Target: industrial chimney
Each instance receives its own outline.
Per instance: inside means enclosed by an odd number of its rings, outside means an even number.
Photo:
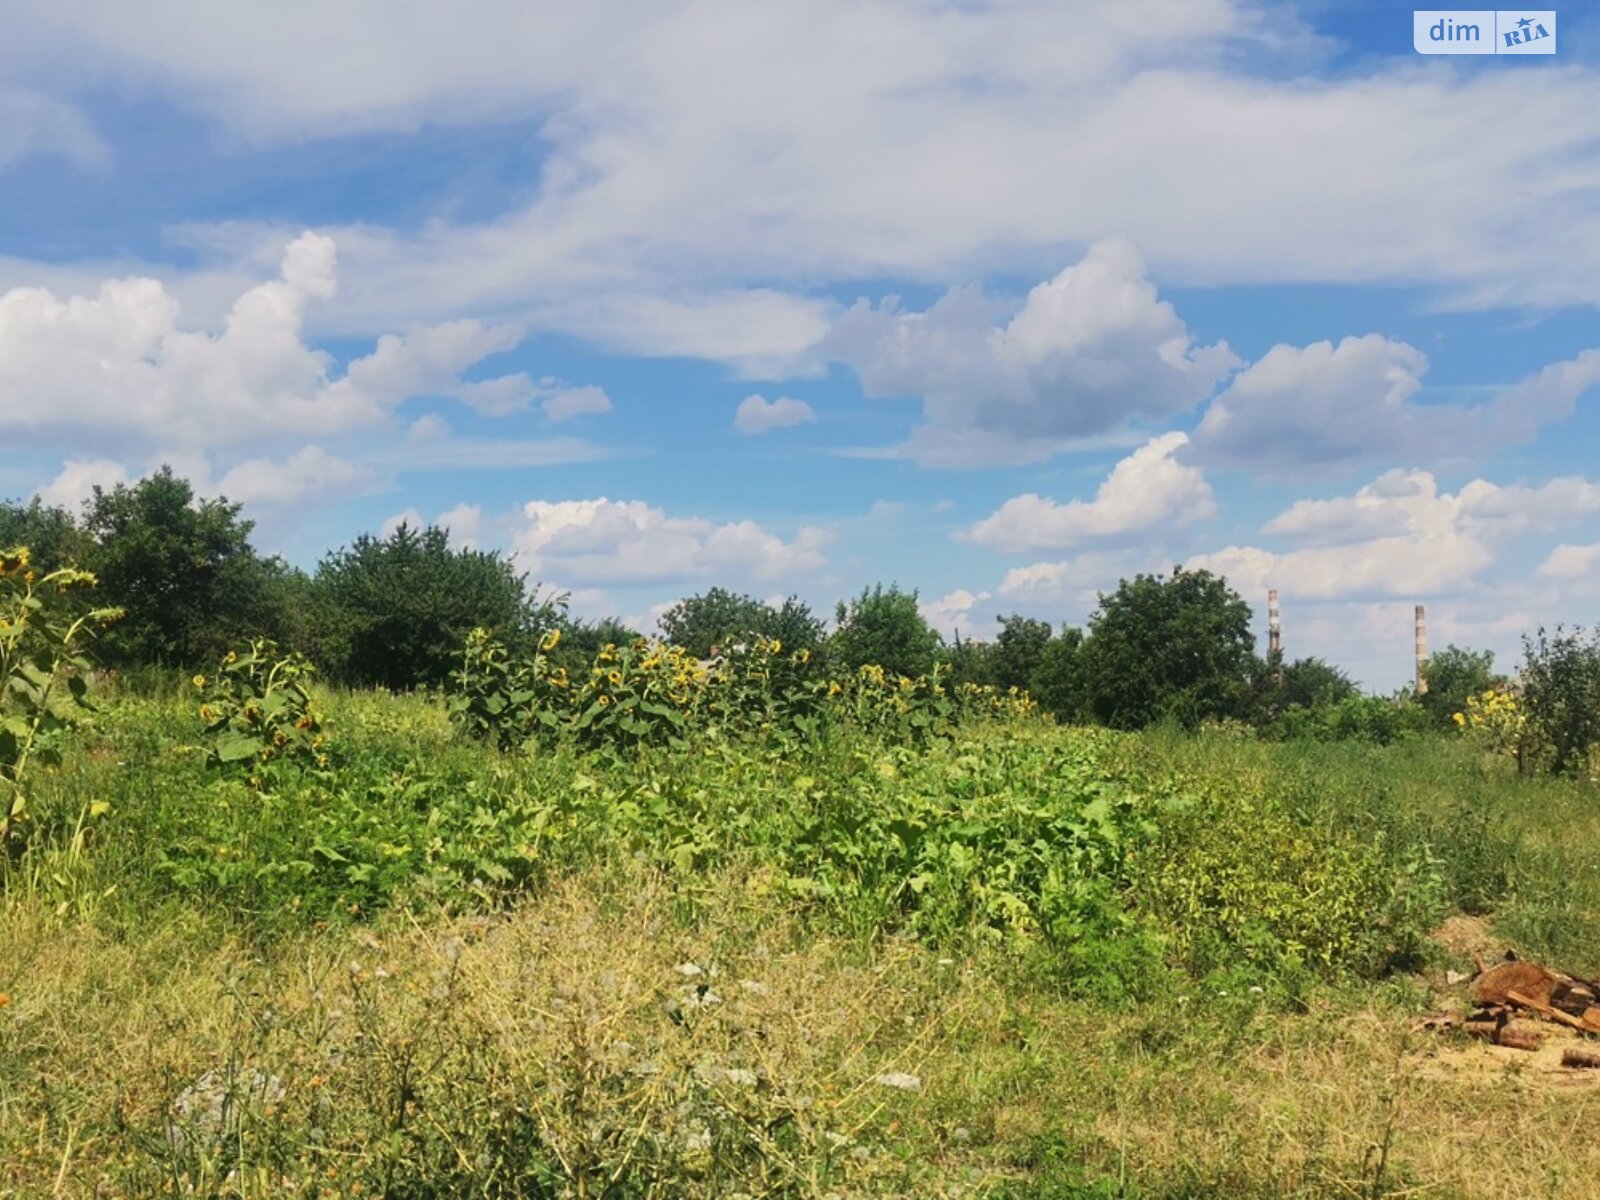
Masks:
[[[1418,696],[1427,693],[1426,662],[1428,654],[1425,615],[1425,606],[1419,603],[1415,608],[1415,691]]]

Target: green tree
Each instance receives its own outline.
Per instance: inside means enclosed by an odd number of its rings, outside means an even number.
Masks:
[[[1202,570],[1175,568],[1170,578],[1144,574],[1121,582],[1115,593],[1102,595],[1082,651],[1081,677],[1084,681],[1088,713],[1100,722],[1115,728],[1136,729],[1167,719],[1191,726],[1207,719],[1242,715],[1255,659],[1250,607],[1220,578]]]
[[[961,637],[958,631],[953,640],[942,646],[937,658],[948,674],[949,681],[953,684],[993,685],[994,681],[993,668],[994,644]]]
[[[385,539],[362,534],[349,547],[330,553],[319,565],[311,586],[318,629],[318,649],[325,671],[344,682],[399,690],[442,684],[458,664],[464,639],[473,628],[482,626],[515,650],[526,649],[536,635],[556,622],[560,612],[553,600],[540,601],[509,562],[494,552],[451,548],[445,530],[431,526],[420,531],[404,523]]]
[[[827,645],[833,661],[845,670],[852,671],[869,664],[881,665],[885,670],[914,677],[931,670],[941,640],[919,611],[917,592],[903,592],[895,585],[885,588],[879,583],[848,603],[840,601],[836,612],[836,628]]]
[[[1075,627],[1066,627],[1045,646],[1041,660],[1030,681],[1029,690],[1040,706],[1060,721],[1070,723],[1084,720],[1087,713],[1087,687],[1084,672],[1085,660],[1083,631]]]
[[[1600,627],[1586,633],[1580,628],[1557,627],[1551,632],[1542,627],[1533,635],[1524,635],[1524,664],[1522,672],[1522,700],[1537,743],[1547,748],[1552,772],[1559,774],[1583,770],[1594,748],[1600,744]]]
[[[1001,627],[990,655],[992,682],[1000,688],[1031,689],[1036,675],[1044,660],[1047,649],[1052,639],[1052,628],[1049,622],[1014,614],[996,617]]]
[[[46,505],[36,495],[28,502],[0,502],[0,548],[29,547],[35,571],[49,573],[68,565],[81,565],[89,559],[90,542],[70,512],[63,507]]]
[[[89,565],[98,576],[103,599],[126,610],[126,619],[108,633],[103,643],[102,656],[111,663],[187,666],[211,662],[233,644],[259,634],[284,638],[289,573],[281,562],[261,558],[249,544],[253,523],[240,517],[240,505],[224,499],[197,499],[191,485],[166,466],[135,484],[119,484],[109,490],[97,486],[85,507],[83,530],[90,539]]]
[[[1468,696],[1480,695],[1504,682],[1503,678],[1493,670],[1493,653],[1488,651],[1477,652],[1452,645],[1429,656],[1424,670],[1428,690],[1415,698],[1427,713],[1431,724],[1442,729],[1451,729],[1454,714],[1464,711]]]
[[[802,601],[792,596],[777,606],[715,586],[706,593],[681,600],[660,618],[660,627],[667,640],[700,658],[710,657],[712,648],[751,635],[780,640],[786,649],[815,649],[822,641],[823,624]]]

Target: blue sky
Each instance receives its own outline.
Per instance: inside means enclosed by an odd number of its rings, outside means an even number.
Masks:
[[[1154,0],[1109,6],[1016,3],[455,5],[419,12],[361,0],[228,11],[157,2],[5,7],[0,95],[0,494],[67,502],[165,461],[247,507],[262,546],[309,567],[328,549],[405,517],[448,524],[457,541],[501,549],[588,615],[619,613],[647,626],[664,604],[717,583],[767,597],[796,593],[822,608],[878,579],[916,588],[941,630],[986,635],[1001,612],[1080,623],[1121,576],[1185,563],[1223,571],[1264,617],[1266,587],[1282,591],[1287,651],[1329,657],[1378,690],[1408,678],[1411,605],[1427,603],[1434,641],[1492,648],[1509,667],[1525,627],[1594,618],[1600,584],[1600,84],[1593,12],[1560,9],[1557,55],[1426,59],[1411,50],[1411,10],[1385,4]]]

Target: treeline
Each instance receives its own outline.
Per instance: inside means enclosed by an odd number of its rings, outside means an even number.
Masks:
[[[605,642],[624,643],[641,635],[616,620],[585,621],[568,614],[563,599],[532,584],[499,553],[453,547],[443,529],[402,526],[383,538],[367,534],[328,554],[309,573],[254,550],[239,504],[198,497],[189,483],[166,467],[136,483],[96,489],[79,514],[39,502],[0,504],[0,548],[27,545],[39,570],[72,563],[99,575],[103,601],[128,613],[98,647],[105,664],[118,670],[203,668],[249,638],[265,636],[306,655],[335,682],[400,690],[445,684],[472,629],[486,628],[515,654],[559,628],[561,655],[585,666]],[[1315,657],[1284,663],[1256,654],[1249,605],[1218,576],[1175,568],[1170,576],[1138,575],[1104,596],[1085,627],[1060,627],[1019,615],[1001,617],[992,639],[942,638],[923,618],[916,593],[880,584],[837,606],[832,627],[796,597],[774,605],[718,587],[681,601],[660,620],[665,639],[701,659],[752,635],[813,652],[828,669],[849,672],[869,663],[914,678],[938,669],[951,681],[1025,690],[1058,719],[1132,730],[1167,721],[1188,727],[1225,720],[1295,732],[1389,740],[1411,728],[1446,727],[1467,700],[1495,683],[1490,656],[1450,647],[1430,661],[1430,691],[1407,702],[1366,696],[1337,668]]]

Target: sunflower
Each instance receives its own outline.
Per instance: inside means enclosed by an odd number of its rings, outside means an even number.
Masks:
[[[540,647],[541,651],[548,652],[554,650],[559,644],[561,637],[561,631],[558,629],[551,629],[540,642]]]

